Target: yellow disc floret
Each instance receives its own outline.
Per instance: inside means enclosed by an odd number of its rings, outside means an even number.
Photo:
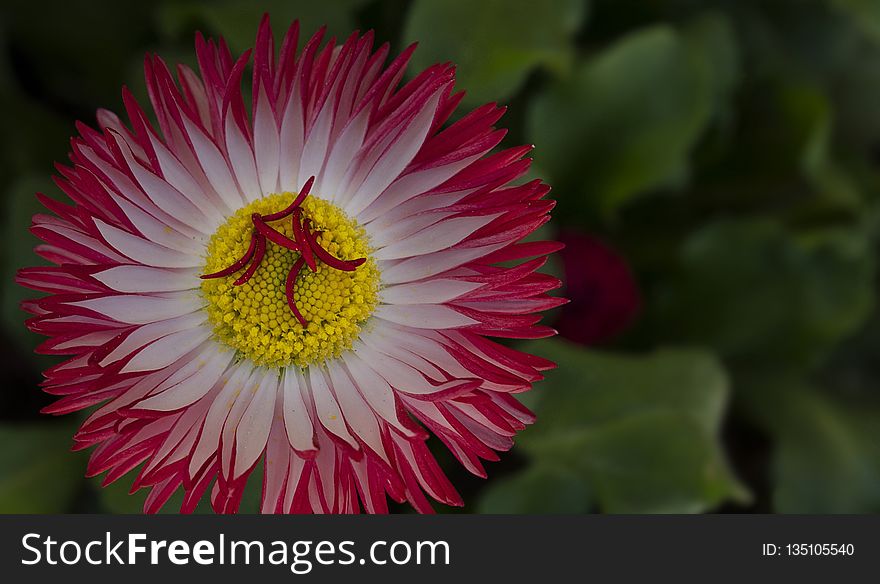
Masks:
[[[307,323],[304,327],[289,308],[284,281],[301,254],[267,240],[264,256],[250,279],[241,285],[233,285],[240,273],[219,278],[202,280],[201,290],[208,303],[207,312],[217,338],[257,365],[282,367],[294,364],[302,367],[334,357],[350,347],[377,304],[380,277],[364,229],[333,204],[311,196],[302,203],[302,217],[310,220],[318,245],[337,258],[343,260],[368,259],[353,271],[341,271],[318,261],[316,272],[304,267],[299,273],[294,290],[295,303]],[[286,192],[261,198],[237,211],[214,234],[209,242],[204,273],[213,273],[232,265],[246,253],[254,230],[253,214],[269,215],[285,208],[293,202],[295,194]],[[271,223],[276,230],[289,238],[294,239],[291,217]]]

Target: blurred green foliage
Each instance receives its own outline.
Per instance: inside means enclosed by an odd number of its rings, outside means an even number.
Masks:
[[[471,480],[454,464],[445,465],[471,512],[701,512],[705,511],[880,512],[880,316],[876,307],[880,166],[880,0],[559,0],[536,2],[502,0],[264,0],[163,0],[153,3],[51,1],[6,3],[0,11],[0,185],[5,213],[2,252],[2,337],[7,366],[17,372],[0,396],[0,512],[106,511],[136,512],[144,497],[128,495],[126,481],[101,490],[100,479],[81,480],[84,456],[68,453],[71,420],[44,419],[35,412],[49,400],[36,389],[37,371],[47,363],[31,354],[38,340],[24,331],[17,303],[27,295],[10,281],[16,268],[36,262],[26,225],[37,208],[32,192],[49,189],[53,161],[63,161],[75,118],[90,122],[97,107],[121,110],[120,84],[143,94],[140,66],[146,50],[191,63],[193,31],[225,36],[235,51],[250,47],[261,13],[269,10],[278,36],[298,17],[308,32],[325,23],[335,36],[371,28],[396,51],[419,40],[412,72],[435,62],[455,61],[468,107],[492,100],[512,106],[502,124],[512,129],[505,144],[535,143],[536,174],[551,183],[559,203],[553,228],[598,235],[628,259],[643,298],[642,312],[629,332],[598,349],[556,339],[527,346],[561,365],[524,400],[539,413],[539,422],[522,433],[514,452],[489,468],[490,481]],[[242,509],[256,511],[259,485],[255,485]]]
[[[529,111],[528,134],[541,149],[540,163],[551,175],[562,199],[579,200],[570,208],[585,214],[606,216],[639,195],[681,182],[688,171],[689,154],[711,116],[716,95],[730,76],[729,72],[715,69],[711,57],[714,52],[699,39],[693,39],[667,25],[655,25],[626,34],[604,50],[580,64],[570,77],[557,79],[535,97]],[[729,40],[723,28],[712,37],[712,44]]]
[[[490,488],[482,503],[487,510],[526,512],[542,510],[540,497],[554,497],[544,487],[560,480],[560,472],[568,475],[563,492],[581,486],[580,507],[592,500],[607,512],[697,512],[709,509],[729,497],[745,502],[749,496],[728,469],[719,440],[720,424],[728,399],[728,380],[719,362],[711,354],[697,350],[660,350],[644,356],[625,356],[586,351],[558,341],[531,344],[530,349],[558,363],[558,369],[548,375],[535,410],[544,422],[525,431],[518,444],[533,461],[533,467],[519,476]],[[512,483],[522,490],[539,488],[542,494],[517,502],[508,498]]]
[[[76,427],[68,422],[64,424],[35,423],[31,424],[4,424],[0,429],[0,442],[4,445],[0,453],[0,513],[59,513],[67,510],[75,494],[85,468],[84,459],[80,454],[72,455],[68,447],[71,433]]]
[[[404,34],[406,42],[418,42],[420,47],[412,62],[413,69],[419,70],[438,62],[451,61],[458,66],[457,82],[468,91],[463,105],[475,106],[490,101],[507,101],[520,89],[530,73],[540,67],[563,74],[569,69],[575,49],[572,39],[583,21],[587,3],[580,0],[546,0],[538,11],[531,0],[485,0],[478,2],[466,0],[416,1],[409,12]],[[503,22],[498,19],[503,14]]]

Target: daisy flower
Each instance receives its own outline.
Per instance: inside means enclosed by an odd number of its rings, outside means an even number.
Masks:
[[[529,389],[553,364],[487,338],[540,338],[556,332],[538,323],[543,311],[564,302],[548,295],[560,282],[537,271],[559,244],[521,240],[549,220],[548,186],[540,181],[512,184],[528,170],[527,145],[491,153],[506,133],[493,127],[505,109],[489,103],[448,124],[463,94],[453,92],[454,68],[439,63],[402,83],[412,46],[387,64],[389,45],[373,49],[373,33],[324,42],[322,29],[297,50],[300,30],[295,22],[276,51],[268,18],[263,18],[254,48],[235,59],[224,43],[195,38],[199,72],[180,64],[173,70],[158,56],[145,57],[146,85],[157,128],[129,91],[122,89],[128,124],[107,110],[97,112],[98,130],[79,123],[68,166],[58,165],[56,181],[71,203],[37,195],[50,213],[35,215],[31,231],[44,242],[35,251],[54,266],[22,269],[17,281],[47,295],[25,303],[30,329],[49,337],[37,351],[68,358],[45,372],[44,390],[59,398],[44,410],[55,415],[90,410],[75,438],[75,449],[94,447],[87,475],[105,474],[106,485],[135,470],[132,490],[150,488],[143,510],[155,513],[177,490],[183,490],[182,512],[190,512],[207,496],[215,512],[236,512],[253,469],[262,468],[262,513],[388,511],[387,497],[430,512],[429,498],[450,506],[463,503],[425,444],[433,433],[472,474],[486,476],[481,460],[493,460],[534,417],[512,395]],[[242,82],[253,58],[249,100],[243,97]]]
[[[624,257],[608,245],[596,237],[576,232],[563,232],[558,237],[565,247],[559,254],[566,285],[566,296],[572,301],[561,310],[558,327],[560,335],[574,342],[590,346],[605,344],[623,333],[634,323],[642,305],[639,289],[632,272]]]

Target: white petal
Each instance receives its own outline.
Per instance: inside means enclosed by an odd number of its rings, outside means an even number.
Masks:
[[[325,103],[319,115],[309,133],[304,144],[300,166],[300,176],[306,179],[311,176],[320,177],[326,160],[329,143],[329,136],[332,124],[333,114],[333,102],[329,98]],[[328,192],[322,184],[316,183],[316,191],[320,193]]]
[[[112,248],[130,259],[143,264],[156,267],[182,268],[199,266],[203,261],[194,254],[188,254],[173,250],[141,238],[125,231],[109,225],[99,219],[95,219],[95,223],[102,236]]]
[[[315,460],[315,467],[318,475],[313,475],[317,480],[311,482],[309,486],[310,501],[314,510],[318,509],[325,513],[334,507],[337,495],[337,448],[325,432],[317,433],[319,453]],[[323,502],[316,488],[320,486]]]
[[[313,437],[314,432],[311,419],[300,390],[298,378],[292,369],[288,368],[284,373],[283,386],[284,403],[283,408],[285,427],[290,445],[295,449],[301,452],[316,450]]]
[[[225,123],[226,146],[231,165],[238,183],[249,201],[257,200],[262,194],[259,182],[254,155],[250,145],[230,113],[227,112]]]
[[[374,316],[379,318],[410,327],[437,330],[455,328],[477,324],[478,322],[445,305],[429,304],[412,304],[408,305],[380,305],[375,309]]]
[[[336,399],[327,383],[325,375],[318,366],[311,366],[309,370],[308,378],[315,405],[317,418],[326,429],[346,442],[355,450],[360,449],[357,441],[351,436],[346,427],[345,421]]]
[[[343,353],[342,358],[347,367],[351,377],[364,399],[377,414],[388,423],[409,437],[413,437],[414,433],[400,422],[397,411],[394,392],[385,379],[380,376],[371,368],[352,352]]]
[[[250,377],[243,383],[241,388],[236,395],[227,415],[220,438],[220,452],[221,472],[228,478],[235,478],[233,466],[233,455],[236,449],[236,435],[241,420],[246,410],[257,394],[264,376],[262,369],[255,369]]]
[[[365,226],[370,233],[382,232],[404,221],[411,220],[424,215],[436,214],[442,218],[450,214],[443,212],[477,190],[474,188],[446,193],[427,194],[423,196],[414,196],[405,202],[398,205],[385,212],[366,223]],[[358,217],[362,221],[372,207]],[[407,175],[399,179],[402,181],[411,175]]]
[[[368,124],[370,108],[364,108],[360,114],[349,122],[334,142],[328,158],[321,186],[323,195],[329,200],[335,201],[343,178],[354,160],[364,140]]]
[[[500,243],[474,248],[449,249],[399,261],[387,261],[379,262],[379,267],[382,274],[382,280],[386,285],[421,280],[460,266],[504,247],[508,243]]]
[[[194,255],[201,255],[204,251],[207,238],[203,235],[188,237],[125,199],[120,199],[116,202],[137,230],[141,232],[146,239],[170,249],[179,251]]]
[[[409,237],[396,241],[373,254],[375,259],[380,260],[398,259],[423,255],[447,249],[461,241],[503,213],[471,217],[460,217],[445,220],[420,231]]]
[[[289,463],[287,483],[290,487],[286,489],[285,495],[282,507],[286,510],[290,509],[293,503],[294,496],[296,495],[296,489],[291,486],[298,485],[302,479],[304,470],[306,469],[306,460],[299,456],[292,454],[289,458]]]
[[[93,347],[99,347],[114,338],[117,334],[115,330],[107,330],[82,334],[70,340],[54,344],[55,348],[61,350],[72,348]]]
[[[184,123],[199,162],[202,167],[207,178],[215,190],[230,209],[237,209],[242,206],[244,200],[241,196],[226,160],[221,152],[209,137],[184,116]]]
[[[467,403],[456,403],[455,408],[459,410],[464,415],[475,421],[477,426],[498,434],[509,437],[513,436],[517,433],[508,428],[504,428],[496,424],[471,404]]]
[[[201,270],[195,269],[169,269],[132,265],[118,266],[96,273],[92,277],[116,291],[133,293],[142,292],[164,292],[195,289],[200,286],[199,274]]]
[[[453,377],[469,377],[473,374],[460,364],[458,360],[450,354],[440,341],[442,337],[436,332],[405,327],[396,326],[385,328],[376,327],[374,335],[383,341],[390,348],[422,357],[430,363],[443,370]],[[404,360],[395,353],[390,354]]]
[[[89,424],[108,414],[115,412],[134,403],[152,391],[156,386],[169,372],[163,371],[139,377],[137,382],[129,387],[118,397],[108,402],[103,406],[93,412],[86,420],[83,424]],[[124,387],[128,384],[125,380],[112,385],[107,389]]]
[[[438,90],[430,99],[371,169],[366,178],[345,206],[346,212],[355,217],[378,197],[400,174],[412,160],[418,152],[424,142],[433,121],[442,90]]]
[[[144,473],[151,472],[159,466],[165,466],[182,460],[188,456],[197,439],[200,422],[204,415],[208,405],[197,407],[189,408],[175,416],[168,416],[169,420],[177,417],[177,420],[160,447],[143,468]]]
[[[156,411],[172,411],[189,406],[205,396],[221,378],[235,355],[233,351],[215,351],[213,355],[197,360],[196,364],[197,368],[193,374],[171,385],[163,391],[136,404],[138,408]]]
[[[441,212],[423,213],[410,217],[405,217],[389,225],[385,225],[380,228],[373,228],[378,222],[367,224],[365,228],[375,249],[386,247],[393,243],[408,237],[428,227],[455,215],[455,211]]]
[[[204,212],[209,221],[211,228],[207,233],[212,233],[215,228],[223,223],[224,214],[235,210],[228,208],[220,198],[212,193],[208,194],[199,182],[163,143],[150,133],[150,139],[156,155],[163,176],[175,189],[189,199]]]
[[[289,445],[284,427],[282,407],[283,397],[283,391],[279,386],[268,440],[265,453],[264,474],[264,493],[262,498],[260,512],[265,514],[273,513],[280,498],[282,498],[288,487],[286,482],[290,465],[290,459],[292,452]]]
[[[406,383],[417,380],[411,377],[418,373],[405,364],[382,353],[374,350],[360,342],[356,342],[352,350],[367,364],[387,381],[394,389],[405,389]],[[423,384],[425,380],[421,379],[419,383]]]
[[[299,168],[304,139],[304,125],[299,81],[297,80],[285,107],[280,132],[280,152],[285,153],[279,158],[280,178],[280,186],[282,191],[296,192],[303,184],[299,179]]]
[[[235,433],[236,445],[236,455],[233,476],[238,477],[251,467],[264,451],[272,424],[276,398],[278,394],[279,382],[277,373],[274,369],[268,371],[263,378],[255,395],[242,416]]]
[[[270,107],[265,89],[261,88],[259,92],[254,122],[254,147],[259,179],[263,194],[269,194],[278,191],[279,173],[279,130]]]
[[[212,335],[210,327],[200,326],[196,328],[175,332],[157,340],[147,346],[138,353],[122,368],[121,373],[158,370],[174,362],[181,356],[194,349]]]
[[[102,241],[84,233],[68,225],[58,225],[50,224],[40,220],[35,227],[49,230],[75,243],[106,256],[111,259],[120,263],[126,263],[126,258],[111,247],[107,245]],[[61,252],[76,253],[60,248],[56,248]]]
[[[395,390],[414,395],[428,395],[453,389],[465,384],[470,384],[470,380],[459,379],[435,386],[428,382],[420,372],[406,364],[383,353],[374,350],[362,343],[356,343],[354,350],[359,357],[387,381]]]
[[[242,391],[245,382],[251,373],[253,368],[242,363],[230,369],[231,373],[226,380],[221,380],[214,389],[217,393],[213,397],[211,406],[202,425],[202,432],[190,458],[189,473],[191,477],[214,455],[218,453],[220,442],[220,437],[226,420],[238,394]]]
[[[400,177],[391,184],[372,204],[359,214],[358,219],[363,222],[367,223],[380,219],[386,214],[421,194],[425,193],[441,185],[474,162],[486,153],[480,153],[453,163],[410,173]]]
[[[70,305],[80,307],[97,312],[113,320],[133,324],[144,324],[160,320],[169,319],[196,311],[201,309],[202,302],[196,293],[195,292],[173,293],[162,296],[122,295],[88,299],[69,303]]]
[[[207,216],[191,201],[175,189],[166,181],[157,176],[148,170],[137,161],[132,154],[126,141],[119,134],[114,137],[130,170],[146,195],[157,207],[188,225],[192,225],[204,233],[209,233],[211,226]]]
[[[381,290],[379,294],[381,302],[389,304],[439,304],[448,302],[479,288],[484,284],[462,280],[442,279],[433,279],[419,282],[400,284],[389,286]]]
[[[413,342],[409,335],[404,335],[397,330],[391,331],[384,327],[374,327],[370,332],[361,336],[362,342],[376,350],[386,354],[406,363],[419,371],[424,375],[436,381],[443,381],[447,376],[437,367],[442,367],[442,363],[433,363],[431,357],[437,351],[430,345],[437,345],[441,351],[445,352],[436,342],[425,337],[416,337],[419,342]],[[470,373],[461,366],[456,370],[446,370],[452,377],[469,377]],[[394,333],[393,339],[378,332]],[[429,351],[422,351],[425,345],[429,347]]]
[[[176,230],[189,236],[202,236],[210,233],[214,230],[201,231],[195,227],[181,222],[159,207],[124,173],[98,156],[92,149],[82,148],[81,153],[100,169],[109,178],[109,184],[104,183],[103,179],[98,179],[116,203],[124,199],[133,203],[157,219],[168,224],[173,224]]]
[[[194,328],[202,325],[206,318],[203,312],[196,312],[171,319],[149,323],[135,329],[112,351],[100,362],[101,366],[106,366],[159,339],[173,333]]]
[[[379,423],[373,411],[363,398],[346,372],[336,361],[329,361],[327,367],[331,382],[339,404],[347,424],[362,441],[387,462],[388,458],[382,441]]]
[[[174,363],[180,366],[150,391],[146,397],[155,396],[169,388],[187,379],[193,375],[203,366],[206,361],[221,352],[221,346],[212,342],[206,342],[196,350],[191,352]]]

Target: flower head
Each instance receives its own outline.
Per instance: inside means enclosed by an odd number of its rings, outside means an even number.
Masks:
[[[565,248],[560,252],[566,288],[566,296],[572,301],[563,308],[558,328],[560,335],[575,342],[591,346],[609,342],[629,328],[635,320],[641,307],[641,298],[637,284],[625,259],[615,250],[595,237],[575,232],[563,232],[559,237]]]
[[[207,493],[216,512],[236,512],[248,477],[263,459],[262,512],[386,512],[388,497],[429,512],[428,497],[453,506],[462,502],[424,443],[432,431],[470,472],[486,476],[480,460],[494,460],[533,417],[512,395],[527,390],[553,364],[486,338],[539,338],[556,332],[539,324],[540,312],[564,302],[548,295],[560,282],[537,271],[559,244],[522,240],[549,219],[548,186],[538,181],[511,186],[529,168],[528,146],[492,152],[505,134],[493,126],[505,110],[491,103],[448,123],[463,94],[453,93],[454,71],[450,64],[435,65],[405,83],[400,83],[413,46],[386,66],[387,44],[374,51],[372,33],[322,44],[323,30],[310,38],[298,55],[298,25],[291,26],[277,54],[267,18],[256,35],[249,108],[241,92],[250,51],[235,59],[225,45],[197,37],[198,72],[180,64],[175,75],[161,58],[146,56],[146,84],[158,129],[127,89],[122,92],[129,125],[108,111],[98,111],[98,130],[79,124],[68,166],[59,165],[57,182],[71,204],[38,195],[51,213],[35,215],[31,231],[44,241],[36,251],[55,266],[23,269],[18,282],[48,295],[25,303],[31,329],[49,337],[38,350],[69,357],[45,372],[44,390],[60,398],[45,410],[56,415],[94,407],[75,437],[76,448],[94,447],[87,473],[106,473],[105,484],[135,470],[134,488],[151,488],[144,511],[157,511],[177,489],[184,490],[183,512],[190,512]]]

